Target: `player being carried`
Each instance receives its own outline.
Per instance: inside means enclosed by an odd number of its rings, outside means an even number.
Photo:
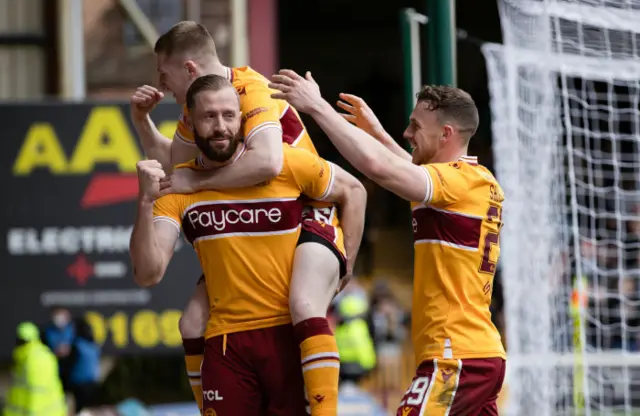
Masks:
[[[355,168],[380,185],[412,203],[415,259],[412,322],[412,336],[418,370],[397,412],[400,416],[419,415],[497,415],[496,399],[504,378],[506,357],[498,331],[492,323],[489,307],[496,264],[498,259],[503,191],[492,174],[467,153],[468,143],[479,124],[478,111],[470,95],[459,89],[446,86],[425,86],[417,96],[417,102],[404,135],[413,149],[412,155],[406,152],[386,133],[365,103],[356,96],[341,95],[347,102],[339,105],[349,112],[344,118],[366,127],[372,135],[350,124],[322,98],[318,86],[308,72],[304,78],[292,71],[283,70],[272,78],[271,87],[281,91],[272,97],[285,99],[299,110],[312,116],[340,152]]]
[[[220,190],[265,184],[280,174],[283,165],[282,142],[316,152],[309,136],[296,111],[285,102],[272,99],[267,79],[250,68],[228,68],[219,61],[213,39],[204,26],[187,20],[177,24],[159,38],[155,46],[160,83],[163,90],[171,92],[179,104],[184,104],[187,90],[197,76],[214,74],[226,77],[238,91],[242,115],[242,128],[246,150],[238,162],[214,171],[178,170],[162,182],[163,193],[188,193],[210,189]],[[326,311],[339,283],[340,277],[351,273],[362,235],[363,219],[359,212],[343,209],[339,213],[333,205],[313,201],[313,208],[306,211],[294,263],[290,299],[291,313],[301,351],[301,359],[312,415],[336,414],[339,368],[339,357],[336,343],[326,319]],[[188,110],[184,108],[173,141],[161,136],[148,114],[163,97],[162,92],[150,86],[142,86],[131,99],[132,118],[147,157],[160,161],[166,173],[171,172],[173,165],[195,158],[198,153]],[[187,369],[196,401],[202,402],[199,375],[204,345],[203,332],[209,313],[209,300],[201,280],[181,317],[180,328],[185,350]]]
[[[308,150],[284,145],[282,172],[266,184],[218,191],[209,190],[188,194],[161,195],[161,181],[166,175],[160,162],[151,160],[138,162],[140,189],[138,210],[130,247],[136,282],[143,286],[158,284],[163,277],[182,229],[187,239],[194,247],[206,276],[205,282],[211,305],[211,312],[205,331],[206,344],[202,372],[204,415],[210,409],[219,416],[239,416],[268,415],[297,416],[305,413],[305,388],[289,308],[289,291],[296,248],[301,231],[301,216],[304,204],[300,198],[303,194],[313,199],[332,201],[342,209],[364,218],[365,203],[360,182],[340,168],[323,160]],[[232,166],[244,158],[248,146],[242,135],[239,95],[228,79],[214,74],[195,79],[187,93],[186,101],[193,126],[195,141],[202,153],[197,159],[177,166],[176,170],[189,169],[201,172]],[[337,414],[320,406],[323,414]]]

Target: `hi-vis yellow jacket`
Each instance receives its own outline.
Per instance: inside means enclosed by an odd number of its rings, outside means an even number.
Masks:
[[[67,416],[67,411],[65,398],[58,371],[58,365],[55,355],[43,344],[38,340],[33,340],[15,348],[13,353],[14,361],[14,367],[12,373],[12,379],[4,409],[3,416]]]

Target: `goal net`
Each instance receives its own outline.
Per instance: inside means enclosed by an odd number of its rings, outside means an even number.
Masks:
[[[504,45],[484,44],[491,95],[492,123],[497,176],[505,191],[504,228],[501,237],[502,257],[500,265],[503,279],[508,356],[505,415],[640,415],[640,265],[640,37],[640,0],[499,0]]]

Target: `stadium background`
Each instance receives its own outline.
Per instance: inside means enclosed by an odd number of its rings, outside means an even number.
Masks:
[[[155,64],[149,43],[154,31],[161,32],[183,18],[202,21],[214,36],[222,62],[232,66],[250,65],[267,76],[280,67],[312,71],[327,99],[337,98],[339,91],[363,96],[392,135],[399,139],[406,124],[400,11],[408,6],[427,14],[427,0],[374,2],[363,0],[308,2],[292,0],[0,0],[0,123],[3,202],[1,260],[3,276],[0,282],[0,359],[4,366],[0,378],[0,397],[6,388],[14,330],[19,321],[30,320],[42,325],[48,318],[47,306],[66,305],[75,315],[86,316],[104,347],[106,376],[102,393],[109,404],[133,397],[149,404],[186,402],[190,397],[176,325],[180,311],[199,273],[195,257],[186,247],[180,247],[163,284],[148,291],[134,287],[129,269],[127,250],[137,184],[132,174],[142,154],[128,118],[127,99],[138,85],[155,82]],[[367,182],[370,196],[366,238],[358,267],[360,284],[367,292],[384,280],[404,308],[410,308],[412,249],[407,203]],[[469,149],[491,170],[493,163],[488,86],[484,61],[480,48],[482,42],[500,42],[500,24],[494,0],[457,0],[455,10],[456,25],[469,35],[457,43],[457,84],[473,95],[481,111],[481,126]],[[383,405],[392,410],[410,381],[414,365],[405,341],[401,357],[381,364],[361,386]],[[166,133],[173,130],[179,109],[168,100],[152,113],[155,120]],[[306,124],[322,157],[342,163],[340,156],[312,122]],[[496,318],[500,324],[500,288],[496,284]],[[429,56],[427,42],[422,43],[423,56]],[[422,76],[428,78],[426,63]],[[171,411],[192,411],[178,407]]]

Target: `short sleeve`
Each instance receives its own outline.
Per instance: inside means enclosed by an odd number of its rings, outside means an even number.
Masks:
[[[445,207],[458,200],[468,191],[468,184],[465,177],[461,171],[459,162],[454,162],[450,163],[439,163],[435,164],[421,165],[427,177],[427,193],[422,203],[428,204],[437,207]]]
[[[332,164],[305,149],[285,146],[285,156],[287,165],[301,191],[301,193],[313,199],[322,200],[326,198],[331,192],[334,181],[334,176],[335,170]]]
[[[170,194],[171,195],[166,195],[160,198],[155,201],[153,210],[154,222],[161,221],[167,222],[175,226],[180,233],[181,227],[181,222],[182,210],[178,199],[180,195]]]
[[[276,128],[282,130],[280,122],[280,113],[278,101],[270,97],[273,92],[267,86],[260,83],[252,83],[240,88],[239,92],[242,116],[244,137],[247,142],[256,134],[261,131],[268,128]]]
[[[188,117],[188,111],[185,105],[178,121],[177,128],[174,135],[174,139],[186,144],[195,146],[195,140],[192,127]]]

